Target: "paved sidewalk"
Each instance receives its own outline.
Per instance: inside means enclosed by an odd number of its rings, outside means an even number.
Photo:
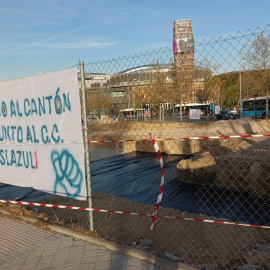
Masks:
[[[0,216],[0,270],[20,270],[43,269],[55,269],[64,270],[88,269],[93,270],[97,269],[138,270],[163,270],[172,268],[164,268],[119,252],[114,251],[92,243],[59,233],[55,233],[42,230],[34,226],[18,220],[11,219],[5,216]],[[192,269],[188,267],[178,269]]]

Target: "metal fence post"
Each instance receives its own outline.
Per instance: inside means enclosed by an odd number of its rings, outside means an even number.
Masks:
[[[82,98],[83,114],[83,118],[84,138],[85,153],[86,167],[87,186],[88,200],[88,204],[89,208],[92,208],[92,198],[91,181],[90,160],[90,156],[89,149],[87,141],[88,141],[88,134],[87,121],[86,98],[85,83],[84,62],[80,62],[81,83]],[[90,210],[89,213],[90,231],[94,231],[93,217],[93,213]]]

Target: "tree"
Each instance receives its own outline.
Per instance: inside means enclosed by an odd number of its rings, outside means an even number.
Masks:
[[[204,84],[204,87],[202,91],[202,99],[215,101],[215,100],[220,98],[218,93],[220,88],[220,77],[216,75],[215,74],[220,67],[220,66],[221,65],[212,63],[206,56],[203,60],[199,61],[198,62],[198,66],[195,70],[194,75],[194,80],[203,80]]]
[[[239,92],[236,82],[235,84],[236,77],[235,79],[235,74],[228,74],[224,77],[223,75],[220,79],[221,80],[220,95],[221,93],[220,103],[221,107],[225,108],[229,108],[238,104],[239,96]]]
[[[243,58],[245,62],[245,67],[251,70],[242,78],[243,89],[248,88],[250,94],[259,96],[266,95],[269,89],[270,71],[270,36],[266,37],[265,38],[264,33],[260,33],[252,43],[247,53]]]
[[[160,104],[165,102],[168,100],[169,96],[169,77],[168,66],[164,67],[158,62],[152,66],[153,68],[151,79],[149,86],[148,97],[149,98],[151,102],[150,103],[155,107],[159,107]]]
[[[194,76],[194,72],[193,65],[188,65],[186,66],[181,63],[175,63],[173,70],[172,68],[171,77],[171,88],[170,95],[172,103],[180,103],[180,120],[182,123],[182,112],[183,110],[182,105],[183,103],[191,100],[192,98],[193,80]]]
[[[101,89],[102,88],[94,89],[89,88],[88,90],[87,88],[87,110],[90,111],[91,114],[108,114],[112,104],[112,99],[110,93],[106,93],[105,90]]]
[[[142,86],[134,84],[133,99],[134,97],[135,106],[139,107],[145,104],[149,104],[150,107],[154,108],[158,108],[165,107],[161,105],[168,101],[170,97],[170,85],[171,83],[169,77],[169,73],[170,67],[161,64],[157,61],[156,63],[151,65],[151,70],[144,73],[141,77],[147,77],[147,85]],[[160,110],[160,118],[162,114]]]

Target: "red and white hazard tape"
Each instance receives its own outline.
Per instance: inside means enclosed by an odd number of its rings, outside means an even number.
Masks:
[[[261,134],[257,135],[242,135],[222,136],[210,136],[190,137],[169,138],[165,138],[155,139],[155,141],[177,141],[194,140],[198,140],[219,139],[226,139],[247,138],[255,138],[270,137],[270,134]],[[107,143],[128,142],[138,142],[151,141],[151,139],[121,139],[117,140],[97,140],[81,141],[77,141],[57,142],[51,142],[46,144],[58,144],[60,145],[63,144],[74,144],[95,143]],[[31,143],[25,142],[27,143],[7,142],[0,142],[0,145],[36,145],[35,143]]]
[[[157,213],[161,203],[164,190],[164,164],[161,153],[158,146],[156,142],[152,137],[151,133],[149,133],[150,139],[151,139],[154,146],[154,147],[159,159],[161,170],[161,181],[159,193],[158,198],[156,204],[156,210],[152,217],[151,217],[153,220],[151,227],[151,230],[153,230],[157,221]]]
[[[40,207],[56,208],[61,209],[68,209],[79,210],[96,212],[107,213],[111,213],[129,215],[143,216],[147,216],[153,218],[153,214],[138,213],[109,210],[105,210],[99,209],[89,208],[70,206],[57,205],[47,204],[38,203],[26,202],[16,201],[4,200],[0,200],[0,203],[6,203],[11,204],[24,205]],[[254,225],[242,223],[238,223],[223,221],[215,220],[211,220],[192,218],[177,217],[167,216],[157,215],[158,218],[177,219],[177,220],[194,221],[210,223],[218,224],[231,225],[239,226],[252,227],[257,228],[270,229],[270,226],[266,226]]]
[[[161,215],[157,216],[161,218],[174,219],[190,221],[196,221],[210,223],[218,224],[231,225],[242,226],[249,227],[262,228],[266,229],[270,229],[270,226],[250,225],[252,224],[238,223],[230,222],[215,220],[208,220],[204,219],[190,218],[177,217],[167,216],[159,216]]]
[[[187,137],[171,138],[167,138],[155,139],[155,141],[172,141],[177,140],[175,141],[194,140],[198,140],[217,139],[223,139],[242,138],[255,138],[270,137],[270,134],[260,134],[258,135],[240,135],[222,136],[207,136],[191,137]],[[92,140],[86,142],[88,143],[99,143],[126,142],[135,142],[150,141],[147,139],[129,139],[127,140],[98,140],[96,141]]]
[[[246,152],[244,151],[249,152],[249,151],[256,152],[269,152],[270,150],[270,149],[257,149],[253,148],[255,149],[243,149],[242,152]]]

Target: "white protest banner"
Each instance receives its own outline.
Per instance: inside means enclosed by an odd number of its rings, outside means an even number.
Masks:
[[[82,134],[81,111],[77,73],[77,68],[73,68],[64,70],[15,80],[0,82],[0,167],[1,171],[0,178],[0,182],[25,187],[30,187],[47,192],[82,200],[86,199],[87,194],[86,189],[84,154],[84,147]],[[75,141],[78,143],[66,143],[71,141]]]
[[[198,120],[200,120],[201,113],[201,109],[190,109],[189,115],[189,119]]]

